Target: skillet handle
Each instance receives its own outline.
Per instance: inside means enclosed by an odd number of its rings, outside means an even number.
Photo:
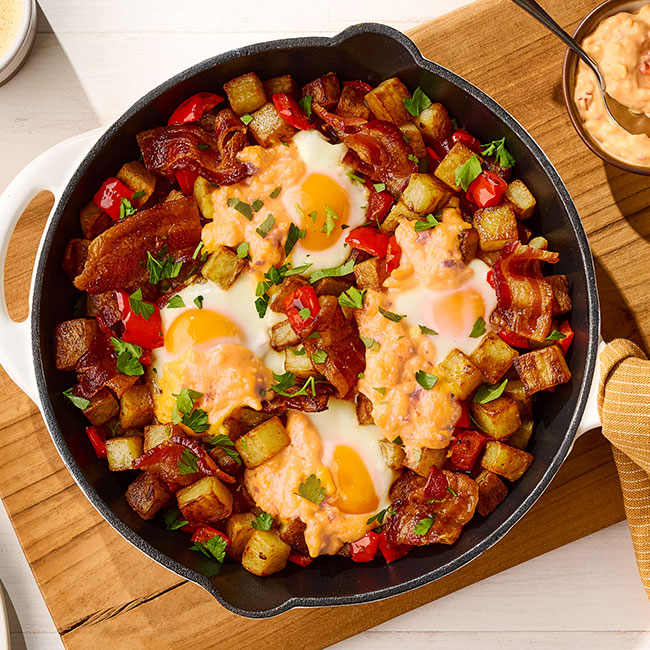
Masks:
[[[45,228],[46,232],[61,195],[72,174],[101,133],[103,129],[96,129],[66,140],[47,150],[32,161],[14,178],[0,197],[0,364],[11,378],[30,398],[38,406],[39,402],[31,350],[31,335],[32,293],[30,288],[29,301],[29,315],[24,322],[16,322],[8,314],[5,297],[5,265],[10,239],[17,223],[31,200],[41,191],[48,190],[53,193],[55,201]],[[35,260],[40,258],[42,240]]]
[[[589,431],[601,427],[601,419],[598,411],[597,398],[599,389],[601,366],[600,355],[606,345],[601,336],[599,339],[597,361],[591,386],[589,390],[589,395],[583,416],[576,433],[576,439]]]

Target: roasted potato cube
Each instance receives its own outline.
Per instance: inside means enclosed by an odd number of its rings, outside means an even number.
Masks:
[[[481,467],[486,470],[493,472],[505,478],[510,481],[515,481],[519,479],[531,465],[533,460],[533,456],[526,452],[515,448],[495,440],[489,440],[486,444],[484,454],[481,460]]]
[[[207,279],[213,282],[223,290],[227,290],[232,285],[246,265],[246,261],[238,257],[236,252],[224,246],[219,246],[216,250],[209,255],[201,270],[202,275]]]
[[[445,463],[447,456],[447,449],[433,449],[424,447],[414,450],[405,456],[404,465],[405,466],[421,476],[427,477],[433,465],[441,469]]]
[[[500,255],[502,251],[492,251],[488,252],[483,250],[479,247],[477,253],[477,257],[487,265],[492,267]]]
[[[508,438],[508,444],[518,449],[525,449],[532,435],[534,427],[534,421],[531,419],[522,419],[521,426]]]
[[[313,286],[317,296],[326,295],[330,295],[338,297],[341,293],[348,290],[352,286],[352,282],[345,278],[335,277],[326,277],[316,282]]]
[[[108,465],[110,471],[123,471],[132,469],[133,462],[143,454],[143,438],[140,436],[125,436],[105,440]]]
[[[371,112],[364,100],[365,95],[365,91],[352,85],[344,85],[342,89],[338,104],[337,103],[336,114],[345,117],[358,117],[364,119],[369,120],[371,116]]]
[[[506,343],[498,336],[492,332],[488,332],[471,354],[470,358],[475,365],[479,368],[486,381],[493,384],[500,380],[505,374],[512,364],[514,358],[518,356],[518,352]]]
[[[357,393],[355,405],[356,405],[356,412],[357,420],[360,425],[374,424],[374,419],[372,414],[373,410],[373,405],[371,400],[362,393]]]
[[[120,408],[118,402],[115,398],[106,388],[101,390],[90,399],[90,405],[84,410],[84,414],[93,425],[100,426],[106,423],[118,413]]]
[[[284,569],[289,555],[291,551],[291,547],[280,539],[278,532],[274,530],[254,530],[245,546],[242,557],[242,566],[249,572],[259,576],[265,576],[275,573]]]
[[[180,200],[184,198],[184,194],[180,191],[176,189],[173,189],[167,196],[165,199],[164,203],[167,203]]]
[[[517,240],[519,236],[516,217],[514,212],[510,206],[506,204],[480,209],[475,212],[473,222],[474,226],[479,234],[480,247],[486,251],[494,251],[501,250],[508,242]]]
[[[416,126],[422,134],[424,141],[429,143],[434,142],[440,143],[448,137],[451,133],[453,128],[451,120],[445,107],[439,103],[433,103],[431,106],[422,111],[418,117],[414,118],[414,122]]]
[[[513,364],[523,384],[527,395],[568,382],[571,378],[571,373],[567,365],[561,350],[557,344],[525,353],[514,360]]]
[[[557,316],[566,313],[572,309],[572,302],[568,286],[568,280],[566,275],[552,275],[545,278],[550,285],[553,293],[552,308],[552,315]]]
[[[461,255],[462,255],[462,259],[465,264],[469,264],[472,260],[476,258],[479,244],[479,235],[475,228],[469,228],[460,232],[458,236]]]
[[[83,236],[85,239],[92,240],[111,226],[114,222],[110,216],[99,208],[94,202],[90,202],[80,211],[80,223]]]
[[[518,406],[514,400],[508,397],[502,396],[486,404],[472,403],[471,408],[474,418],[478,424],[487,434],[496,439],[502,439],[507,437],[519,428],[521,423]]]
[[[483,383],[483,379],[482,374],[478,367],[461,351],[457,349],[453,349],[440,364],[440,368],[452,389],[455,396],[462,400],[466,399],[472,393]]]
[[[464,164],[477,153],[460,142],[457,142],[450,150],[437,167],[434,173],[436,177],[445,183],[455,191],[460,191],[461,187],[456,183],[456,170]]]
[[[179,490],[176,494],[178,501],[178,506],[184,518],[191,523],[215,523],[231,515],[233,498],[228,488],[217,478],[213,476],[205,476],[194,483]]]
[[[62,370],[73,370],[78,361],[89,349],[93,339],[97,332],[97,325],[95,320],[80,318],[62,322],[56,326],[54,335],[55,351],[55,364],[57,369]]]
[[[313,103],[318,104],[327,110],[332,110],[338,103],[340,96],[340,83],[335,72],[330,72],[313,80],[304,86],[301,93],[302,97],[311,96]]]
[[[521,180],[517,179],[510,183],[504,194],[505,198],[511,203],[518,219],[523,220],[530,218],[533,214],[536,203],[535,199],[525,184]]]
[[[409,210],[420,215],[438,212],[441,208],[447,204],[452,195],[448,187],[431,174],[425,173],[415,173],[411,175],[409,182],[402,195],[401,199]]]
[[[154,406],[150,386],[146,384],[141,384],[133,386],[122,395],[120,402],[120,408],[119,417],[120,425],[125,429],[137,428],[151,423],[154,413]]]
[[[392,235],[399,224],[399,220],[402,218],[413,220],[417,219],[419,215],[411,210],[401,201],[397,201],[393,206],[388,214],[380,226],[380,231],[388,235]]]
[[[385,260],[374,257],[355,265],[353,270],[358,289],[372,289],[378,291],[382,291],[383,287],[383,282],[387,279],[388,275],[386,268]]]
[[[270,299],[269,308],[273,312],[285,314],[285,309],[284,304],[286,297],[298,288],[310,284],[302,276],[294,275],[284,279],[280,285],[273,285],[268,291]]]
[[[154,175],[150,173],[141,161],[135,161],[124,164],[117,174],[117,178],[121,181],[135,194],[141,192],[145,193],[140,197],[130,199],[132,204],[136,209],[140,209],[148,200],[152,195],[155,189],[156,183],[156,179]]]
[[[406,454],[403,447],[393,442],[386,440],[382,440],[378,442],[383,457],[388,467],[396,471],[402,469],[404,466]]]
[[[318,373],[313,366],[311,358],[303,348],[298,355],[297,352],[299,352],[292,347],[285,349],[285,360],[284,365],[286,371],[291,372],[296,376],[300,378],[305,378],[318,375]]]
[[[144,451],[146,452],[170,439],[174,435],[179,435],[180,431],[177,427],[171,424],[156,424],[154,425],[149,425],[144,427]]]
[[[297,346],[300,342],[300,336],[295,333],[288,320],[286,319],[272,326],[270,332],[270,345],[274,350],[279,351],[291,346]]]
[[[285,93],[294,98],[294,99],[298,99],[299,93],[299,87],[296,80],[289,74],[271,78],[263,82],[264,89],[266,93],[267,98],[271,99],[274,94],[279,93]]]
[[[253,119],[248,126],[249,130],[259,145],[263,147],[268,147],[275,143],[286,141],[290,140],[296,131],[278,112],[272,103],[267,103],[258,110],[253,113]]]
[[[306,525],[299,518],[294,518],[282,522],[279,529],[279,533],[280,539],[290,546],[299,553],[306,555],[310,555],[305,540],[304,533],[306,529]]]
[[[404,140],[409,144],[414,155],[419,158],[425,158],[427,155],[426,147],[421,132],[412,121],[409,121],[400,126],[400,130],[402,131]]]
[[[516,401],[519,409],[520,415],[522,419],[532,416],[532,398],[526,394],[522,380],[515,380],[509,379],[504,390],[503,394],[511,398]]]
[[[492,513],[496,508],[506,497],[508,493],[508,489],[501,479],[494,473],[484,469],[475,479],[479,489],[479,498],[476,510],[481,516],[485,517]]]
[[[264,105],[267,100],[263,84],[257,75],[252,71],[225,83],[223,87],[231,106],[232,110],[240,116],[255,111]]]
[[[250,430],[273,417],[268,414],[248,407],[242,407],[238,413],[237,419],[246,430]]]
[[[252,522],[256,519],[255,515],[250,512],[245,513],[233,514],[227,519],[225,532],[231,541],[230,545],[226,553],[228,557],[239,562],[241,561],[242,555],[245,547],[252,534],[256,529],[252,527]]]
[[[276,416],[257,426],[236,441],[235,446],[247,468],[252,469],[264,463],[281,450],[290,444],[290,439],[281,421]]]
[[[217,190],[213,185],[202,176],[198,176],[195,181],[194,185],[193,194],[202,216],[207,219],[213,219],[214,215],[214,206],[212,194]]]
[[[395,77],[385,80],[364,96],[366,103],[377,119],[388,121],[399,126],[410,120],[412,116],[406,108],[403,100],[411,97],[409,91],[399,78]]]
[[[130,484],[126,492],[126,500],[133,510],[144,520],[150,520],[163,508],[167,506],[171,498],[171,493],[167,488],[164,483],[146,472],[141,472],[137,478]]]
[[[120,399],[126,391],[132,387],[137,382],[138,376],[128,376],[121,373],[118,373],[106,382],[106,387],[110,389],[115,394],[118,399]]]

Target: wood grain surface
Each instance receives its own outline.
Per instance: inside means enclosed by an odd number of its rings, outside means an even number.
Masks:
[[[436,583],[380,603],[332,609],[295,610],[271,620],[249,621],[226,612],[207,593],[152,562],[113,531],[80,493],[58,456],[35,406],[1,373],[0,395],[10,407],[0,412],[0,493],[66,647],[72,650],[120,649],[251,648],[322,648],[418,606],[621,520],[624,516],[617,478],[608,445],[596,431],[582,438],[543,497],[505,539],[468,566]],[[583,218],[596,259],[605,337],[628,336],[648,347],[650,338],[648,249],[650,189],[648,180],[607,167],[588,152],[570,126],[561,99],[560,75],[563,46],[507,0],[483,0],[421,27],[410,33],[426,56],[458,72],[493,96],[533,134],[563,176]],[[41,194],[30,206],[14,236],[6,266],[8,300],[13,317],[25,317],[30,263],[51,199]],[[565,28],[572,28],[594,5],[593,0],[547,0],[546,5]]]

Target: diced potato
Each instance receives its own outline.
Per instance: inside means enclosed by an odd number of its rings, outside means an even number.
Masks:
[[[277,453],[290,444],[290,439],[281,421],[276,416],[258,425],[235,442],[235,446],[247,468],[252,469],[267,461]]]
[[[144,426],[144,451],[146,452],[170,439],[173,435],[179,435],[180,431],[173,424],[157,424],[153,425]]]
[[[201,176],[198,176],[195,181],[194,185],[193,194],[202,215],[205,219],[213,219],[214,215],[214,206],[212,194],[217,190],[208,180]]]
[[[356,412],[357,420],[360,425],[374,424],[374,419],[372,414],[373,410],[373,405],[371,400],[362,393],[357,393],[356,398]]]
[[[469,264],[477,256],[479,241],[479,235],[475,228],[470,228],[462,231],[458,234],[460,250],[462,257],[462,259],[465,264]]]
[[[477,257],[487,265],[492,267],[500,255],[502,251],[485,251],[479,248],[477,252]]]
[[[480,247],[486,251],[495,251],[500,250],[509,242],[518,240],[519,236],[516,217],[514,212],[510,206],[506,204],[480,209],[475,212],[473,222],[474,226],[479,233]]]
[[[299,518],[294,518],[282,522],[279,529],[279,533],[280,539],[290,546],[299,553],[305,555],[309,555],[309,554],[304,535],[307,526]]]
[[[265,531],[261,530],[254,530],[245,546],[242,557],[242,566],[249,572],[259,576],[265,576],[278,572],[285,568],[288,557],[291,551],[291,547],[280,539],[278,532],[274,530]]]
[[[133,386],[123,394],[120,403],[119,421],[121,426],[125,429],[137,428],[151,423],[154,413],[154,406],[150,386],[146,384],[142,384]]]
[[[400,217],[412,220],[417,219],[419,215],[411,210],[401,201],[397,201],[393,206],[388,214],[380,226],[380,231],[388,235],[392,235],[399,224]]]
[[[488,332],[471,354],[470,358],[475,365],[479,368],[486,381],[493,384],[499,381],[505,374],[512,364],[514,358],[518,356],[518,352],[513,348],[502,340],[499,336],[492,332]]]
[[[138,376],[129,376],[119,373],[106,382],[106,387],[110,389],[115,394],[118,399],[120,399],[126,391],[132,387],[137,382]]]
[[[403,101],[406,98],[410,98],[411,96],[407,88],[399,78],[395,77],[385,80],[364,96],[366,103],[377,119],[388,121],[399,126],[410,120],[412,116],[406,108]]]
[[[451,133],[453,128],[451,120],[445,107],[439,103],[433,103],[432,105],[421,112],[419,116],[414,119],[415,124],[422,134],[424,140],[429,143],[436,142],[440,143],[448,137]]]
[[[571,373],[567,365],[561,350],[556,344],[548,347],[532,351],[519,356],[514,362],[514,366],[523,384],[527,395],[568,382],[571,378]]]
[[[237,419],[245,429],[249,430],[272,418],[269,414],[247,407],[243,407],[238,411]]]
[[[460,191],[460,187],[456,181],[456,170],[477,154],[461,142],[457,142],[450,150],[437,167],[434,173],[436,177],[445,183],[455,191]]]
[[[125,436],[105,440],[108,465],[110,471],[123,471],[132,469],[133,462],[143,454],[143,438],[140,436]]]
[[[509,379],[503,394],[515,400],[517,403],[522,420],[532,416],[532,398],[526,394],[522,380],[517,380]]]
[[[273,312],[285,314],[285,308],[284,304],[286,297],[292,293],[296,289],[309,284],[309,282],[299,275],[294,275],[284,279],[280,285],[273,285],[268,291],[270,299],[269,308]]]
[[[332,110],[337,105],[340,95],[340,83],[335,72],[330,72],[313,80],[304,86],[301,93],[302,97],[311,96],[313,104],[318,104],[327,110]]]
[[[504,194],[505,198],[511,203],[516,214],[520,220],[524,220],[530,218],[533,214],[536,203],[535,199],[525,184],[521,180],[517,179],[510,183]]]
[[[80,221],[82,233],[84,238],[89,240],[93,239],[113,225],[114,222],[110,216],[99,208],[94,202],[90,202],[80,211]]]
[[[138,161],[133,161],[123,165],[116,177],[121,181],[134,193],[145,192],[140,198],[131,198],[131,203],[136,209],[140,209],[148,200],[152,195],[155,189],[156,183],[156,177],[148,171],[142,162]]]
[[[267,101],[266,95],[263,84],[257,75],[253,72],[249,72],[226,83],[223,86],[232,109],[240,116],[255,111],[264,105]]]
[[[386,271],[386,265],[384,259],[373,257],[355,265],[353,270],[358,289],[372,289],[378,291],[382,291],[383,287],[383,282],[387,279],[388,275]]]
[[[225,532],[231,541],[230,545],[226,553],[228,557],[239,562],[241,561],[243,551],[251,536],[256,529],[252,527],[252,522],[256,519],[255,515],[250,512],[245,513],[233,514],[227,520]]]
[[[382,440],[378,442],[382,455],[387,466],[396,471],[402,469],[404,466],[405,456],[405,452],[403,447],[393,442],[386,440]]]
[[[433,449],[425,447],[415,450],[410,454],[406,455],[404,461],[405,466],[421,476],[427,477],[433,465],[441,469],[447,460],[447,449]]]
[[[318,375],[319,374],[313,366],[311,358],[303,349],[301,354],[296,354],[293,348],[287,348],[285,351],[285,359],[284,366],[286,371],[291,372],[297,377],[301,378],[305,378]]]
[[[402,195],[401,199],[409,210],[419,215],[438,212],[441,208],[447,204],[452,195],[448,187],[442,182],[437,179],[434,175],[426,173],[415,173],[411,175],[409,182]]]
[[[345,117],[358,117],[367,120],[371,118],[371,112],[365,102],[364,98],[366,94],[364,90],[355,87],[351,85],[344,85],[342,89],[338,104],[337,103],[336,114]]]
[[[273,325],[270,331],[270,345],[274,350],[279,351],[291,346],[297,346],[300,342],[300,337],[292,328],[288,319],[286,319]]]
[[[313,286],[317,296],[326,295],[330,295],[338,297],[341,293],[348,290],[352,285],[351,281],[345,278],[335,277],[326,277],[319,280],[311,286]]]
[[[233,498],[231,492],[216,476],[205,476],[194,483],[179,490],[176,494],[178,501],[178,506],[185,520],[191,523],[197,523],[206,524],[215,523],[231,515]]]
[[[285,93],[294,98],[294,99],[298,99],[299,93],[299,87],[296,81],[292,76],[287,74],[282,76],[274,77],[263,82],[264,89],[267,97],[270,100],[275,93]]]
[[[84,414],[94,426],[101,426],[119,413],[119,403],[111,393],[106,388],[102,389],[90,399],[90,405],[84,410]]]
[[[171,493],[163,482],[145,472],[141,472],[137,478],[130,484],[126,492],[126,499],[130,506],[143,520],[150,520],[163,508],[167,506],[171,498]]]
[[[296,131],[278,112],[273,103],[267,103],[253,113],[253,119],[248,126],[249,130],[259,145],[263,147],[268,147],[275,143],[286,141],[290,140]]]
[[[494,473],[484,469],[475,479],[479,489],[479,498],[476,510],[481,516],[485,517],[492,513],[500,503],[504,501],[508,493],[508,489],[501,479]]]
[[[483,382],[483,377],[481,372],[477,366],[461,351],[457,349],[453,349],[440,364],[440,368],[452,389],[455,396],[459,399],[464,400],[478,388]]]
[[[69,240],[65,250],[62,264],[62,268],[72,281],[83,271],[88,254],[88,250],[91,242],[86,239],[73,238]]]
[[[95,320],[80,318],[62,322],[56,326],[54,334],[55,354],[55,364],[57,369],[62,370],[73,370],[77,362],[89,349],[93,339],[97,332],[97,325]]]
[[[515,448],[495,440],[488,440],[486,444],[484,453],[481,462],[481,467],[486,470],[493,472],[505,478],[510,481],[515,481],[519,479],[531,465],[533,460],[533,456],[526,452]]]
[[[552,310],[552,315],[557,316],[566,313],[572,309],[572,300],[569,292],[567,275],[552,275],[545,278],[550,285],[553,293]]]
[[[207,279],[213,282],[223,290],[228,290],[237,278],[245,266],[247,261],[238,257],[236,252],[224,246],[218,246],[216,250],[209,255],[201,270],[202,275]]]
[[[409,121],[400,126],[400,130],[402,131],[404,139],[409,145],[414,155],[419,159],[427,157],[426,147],[421,132],[416,126],[413,121]]]
[[[507,437],[519,428],[521,423],[518,406],[514,400],[506,396],[502,396],[486,404],[472,403],[471,408],[474,418],[478,424],[487,434],[496,439],[502,439]]]
[[[520,427],[509,437],[508,442],[510,445],[518,449],[525,449],[532,435],[534,427],[534,421],[531,419],[523,419]]]
[[[164,203],[167,203],[184,199],[184,194],[180,191],[176,189],[173,189],[167,196],[165,199]]]

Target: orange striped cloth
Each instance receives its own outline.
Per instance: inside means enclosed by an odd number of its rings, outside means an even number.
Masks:
[[[647,594],[650,598],[650,362],[639,347],[627,340],[617,339],[606,346],[601,355],[601,374],[598,399],[598,405],[602,421],[603,433],[612,444],[614,456],[622,488],[626,513],[641,579]]]

